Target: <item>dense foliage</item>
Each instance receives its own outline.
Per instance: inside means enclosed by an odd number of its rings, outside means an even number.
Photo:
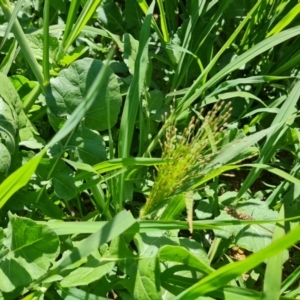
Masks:
[[[300,296],[299,223],[300,207],[299,152],[300,130],[298,117],[300,45],[300,4],[295,0],[225,0],[159,0],[151,2],[144,0],[20,0],[16,1],[0,0],[0,292],[0,299],[240,299],[296,299]]]

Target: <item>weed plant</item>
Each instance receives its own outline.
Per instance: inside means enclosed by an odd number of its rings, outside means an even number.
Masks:
[[[167,299],[265,299],[299,299],[299,214],[299,95],[300,31],[299,20],[300,4],[295,0],[186,1],[104,0],[16,1],[0,0],[0,299]]]
[[[174,120],[175,109],[171,107],[171,114],[164,124],[165,138],[164,142],[159,141],[162,149],[162,158],[170,162],[157,166],[157,176],[154,175],[154,185],[151,190],[145,205],[142,209],[140,215],[142,217],[152,213],[160,207],[168,199],[174,195],[189,191],[192,183],[198,180],[201,176],[205,176],[201,172],[205,167],[218,153],[218,146],[221,142],[219,133],[223,130],[226,123],[230,116],[230,103],[226,104],[224,102],[219,104],[215,104],[211,110],[207,114],[205,118],[202,117],[202,112],[198,113],[197,117],[193,116],[190,121],[187,127],[180,133]]]

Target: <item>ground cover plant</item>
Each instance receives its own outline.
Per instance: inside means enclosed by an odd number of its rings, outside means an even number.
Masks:
[[[299,225],[300,207],[298,99],[300,95],[299,68],[300,4],[296,1],[278,0],[204,1],[86,0],[0,1],[0,299],[271,299],[297,299],[300,295]]]

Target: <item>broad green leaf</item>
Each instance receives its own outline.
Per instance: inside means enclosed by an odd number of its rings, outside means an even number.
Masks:
[[[78,106],[70,117],[66,122],[63,127],[52,139],[47,146],[50,147],[56,144],[74,129],[78,124],[81,120],[85,113],[92,105],[97,95],[98,91],[103,85],[103,79],[105,75],[107,70],[107,66],[104,66],[97,75],[92,84],[90,89],[87,92],[85,99]],[[44,154],[47,150],[45,149],[27,163],[21,167],[8,177],[0,186],[0,208],[5,204],[12,194],[13,195],[20,188],[27,184]],[[36,74],[40,80],[41,84],[43,81],[39,76],[39,74]],[[23,47],[25,42],[24,42],[21,36],[22,43]],[[9,96],[12,92],[7,90]],[[110,60],[111,56],[110,54],[107,60]],[[5,98],[6,94],[1,96]],[[15,98],[9,101],[17,100]],[[1,89],[2,92],[4,89]]]
[[[4,144],[0,143],[0,154],[1,152],[0,161],[0,181],[1,183],[2,179],[1,177],[9,170],[11,162],[11,156],[7,148]]]
[[[48,159],[44,158],[40,163],[37,169],[36,173],[40,181],[48,181],[51,177],[51,181],[53,185],[55,193],[58,197],[65,200],[69,200],[76,196],[77,191],[74,180],[74,174],[73,170],[60,159],[59,158],[53,159]],[[51,175],[48,174],[51,170]]]
[[[141,10],[138,5],[136,0],[127,0],[125,3],[124,16],[126,23],[127,27],[134,27],[140,29],[141,27],[143,14]]]
[[[224,238],[226,239],[233,238],[234,243],[239,247],[248,250],[252,252],[256,252],[262,249],[271,243],[273,232],[275,228],[275,224],[269,224],[259,225],[253,224],[244,226],[243,225],[233,226],[227,226],[221,230],[214,230],[215,235],[218,237]],[[240,203],[236,206],[234,208],[238,213],[242,213],[241,216],[247,216],[254,219],[259,220],[272,220],[277,219],[278,213],[274,211],[269,209],[265,202],[259,200],[253,199],[254,200],[249,200],[244,203]],[[214,219],[217,220],[223,220],[238,219],[224,211],[222,211],[220,215]]]
[[[83,101],[92,85],[96,76],[105,65],[97,59],[86,58],[72,63],[69,68],[61,71],[58,77],[51,79],[50,86],[46,93],[46,99],[48,106],[50,118],[52,125],[57,131],[60,127],[76,108]],[[95,96],[97,100],[93,103],[90,109],[86,111],[84,124],[88,128],[98,130],[105,130],[112,127],[116,123],[121,104],[121,97],[117,78],[110,69],[106,69],[106,76],[102,78],[101,88],[96,91]],[[54,118],[51,118],[52,114]]]
[[[57,289],[56,291],[61,298],[62,296],[62,299],[75,300],[89,299],[90,300],[107,300],[107,298],[105,297],[101,297],[97,295],[87,292],[81,289],[73,288],[59,288],[61,289]]]
[[[14,87],[11,81],[4,74],[0,73],[0,80],[2,83],[0,94],[0,109],[1,113],[0,118],[0,135],[2,142],[7,148],[12,155],[17,148],[16,142],[18,133],[20,145],[24,145],[28,148],[32,148],[34,149],[43,147],[43,141],[37,137],[37,133],[38,134],[25,114],[22,107],[22,103],[17,92]]]
[[[66,53],[61,46],[58,39],[57,38],[53,36],[49,36],[49,61],[52,65],[56,63],[62,59]],[[30,35],[26,35],[29,44],[37,60],[42,60],[43,58],[43,35],[41,34],[28,34]]]
[[[1,143],[4,144],[7,149],[12,155],[15,150],[16,146],[16,136],[18,128],[18,115],[21,111],[22,108],[20,100],[17,93],[14,89],[13,85],[6,76],[0,73],[0,79],[3,83],[3,87],[1,87],[0,96],[0,109],[1,113],[0,118],[0,131]]]
[[[212,217],[214,212],[214,205],[213,201],[210,200],[212,199],[206,198],[202,199],[199,199],[201,200],[197,201],[198,204],[195,210],[196,217],[200,220],[207,219]]]
[[[153,90],[149,92],[149,97],[147,105],[148,105],[148,109],[150,113],[155,113],[162,107],[164,100],[164,96],[162,92],[163,91],[157,90]]]
[[[123,33],[125,30],[122,15],[121,15],[119,6],[114,2],[108,2],[103,5],[99,6],[97,10],[96,11],[99,20],[104,27],[111,32],[116,34],[119,33]]]
[[[4,241],[5,248],[2,252],[2,256],[0,260],[0,290],[6,292],[10,292],[19,286],[25,286],[37,279],[46,273],[51,264],[53,264],[59,253],[59,240],[55,233],[48,226],[37,224],[30,219],[22,218],[9,214],[10,222],[8,226],[7,237]]]
[[[253,268],[263,262],[264,260],[277,254],[289,247],[299,240],[300,225],[293,230],[288,233],[283,237],[275,241],[268,246],[262,250],[249,256],[245,260],[226,265],[220,268],[211,274],[202,279],[197,283],[192,286],[181,293],[174,298],[175,300],[184,299],[195,299],[200,296],[206,294],[210,292],[218,289],[228,284],[231,280]]]
[[[156,300],[161,299],[161,292],[159,282],[159,267],[158,262],[156,257],[151,258],[146,258],[139,260],[138,267],[136,276],[136,280],[134,286],[133,296],[135,299]]]
[[[64,14],[66,11],[66,3],[64,2],[62,2],[58,0],[52,0],[50,4],[56,9],[63,12]]]
[[[135,281],[130,283],[129,291],[131,292],[134,299],[157,299],[161,299],[161,294],[160,283],[159,279],[160,273],[157,257],[157,245],[153,245],[148,243],[144,243],[143,238],[137,234],[135,237],[135,242],[137,246],[139,255],[139,260],[130,262],[130,260],[127,261],[126,272],[130,277],[135,278]],[[131,257],[134,259],[134,256]]]
[[[145,251],[151,251],[152,254],[157,253],[159,260],[165,260],[165,263],[161,267],[162,270],[178,266],[178,264],[184,264],[183,269],[177,272],[176,275],[185,277],[191,279],[193,276],[190,271],[188,265],[187,267],[189,258],[192,260],[198,261],[198,263],[195,267],[199,266],[201,264],[205,266],[203,271],[199,271],[206,273],[206,270],[210,269],[209,265],[209,261],[206,253],[201,244],[192,239],[182,238],[177,238],[177,231],[161,233],[156,232],[145,234],[141,234],[141,240],[138,245],[139,249],[144,254]],[[161,249],[165,249],[166,246],[168,254],[161,259]],[[186,258],[184,262],[180,260],[184,257]],[[189,252],[190,256],[188,254]]]
[[[19,210],[30,210],[39,209],[44,215],[54,219],[62,219],[64,215],[62,210],[53,202],[46,193],[45,190],[41,196],[39,195],[40,191],[19,191],[10,197],[10,201],[7,206],[10,210],[14,212]],[[39,197],[43,200],[36,203],[37,198]]]
[[[101,135],[97,132],[87,128],[84,124],[80,124],[74,132],[71,138],[68,143],[67,148],[72,150],[72,158],[77,162],[82,162],[87,164],[94,165],[102,161],[106,160],[105,144]]]
[[[200,272],[206,274],[210,274],[215,271],[214,269],[210,267],[207,261],[207,257],[206,256],[204,261],[203,261],[197,257],[191,252],[187,249],[181,246],[173,246],[165,245],[160,248],[159,253],[159,259],[162,261],[170,261],[182,264],[193,269],[196,268]]]
[[[28,95],[36,85],[36,83],[32,81],[21,75],[15,75],[10,77],[9,78],[12,83],[13,83],[14,87],[18,93],[20,98],[22,98],[21,99],[23,103]]]
[[[60,283],[62,287],[72,287],[84,285],[87,285],[94,281],[98,280],[106,274],[112,271],[112,270],[115,265],[115,261],[105,261],[98,260],[93,256],[89,256],[86,264],[76,269],[63,279]]]

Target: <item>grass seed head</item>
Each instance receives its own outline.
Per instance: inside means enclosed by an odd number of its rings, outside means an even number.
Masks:
[[[168,199],[180,192],[187,192],[190,187],[192,182],[203,176],[201,172],[205,167],[213,158],[219,152],[212,150],[220,144],[217,135],[224,127],[230,116],[230,104],[222,102],[214,105],[211,111],[208,112],[204,118],[202,115],[204,110],[201,109],[197,116],[193,116],[185,129],[180,133],[174,120],[175,109],[172,105],[170,109],[171,113],[168,119],[165,113],[165,141],[158,141],[162,149],[162,158],[170,159],[169,163],[157,166],[157,173],[154,184],[145,205],[141,211],[140,216],[143,217],[155,211]]]

